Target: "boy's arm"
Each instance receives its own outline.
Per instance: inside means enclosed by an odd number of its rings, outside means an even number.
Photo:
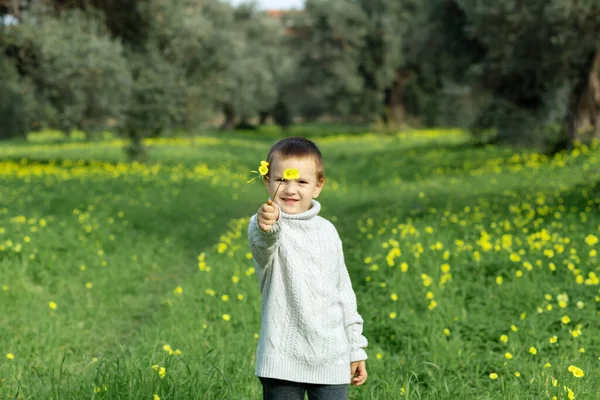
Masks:
[[[269,231],[263,231],[258,224],[258,214],[256,214],[251,217],[248,228],[248,239],[249,245],[253,258],[257,261],[259,265],[263,266],[267,265],[275,251],[280,233],[281,228],[279,220],[274,223]]]
[[[363,319],[357,311],[357,304],[356,297],[346,265],[345,265],[341,240],[338,241],[340,260],[338,270],[340,275],[339,284],[339,292],[344,311],[344,324],[347,337],[350,345],[351,357],[351,362],[366,360],[368,357],[364,349],[368,345],[368,341],[362,333],[363,329]]]

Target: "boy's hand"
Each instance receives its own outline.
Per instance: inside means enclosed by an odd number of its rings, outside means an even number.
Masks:
[[[366,364],[364,360],[360,361],[354,362],[351,363],[351,385],[360,386],[366,381],[367,377]]]
[[[271,230],[273,225],[275,224],[279,217],[279,209],[274,205],[264,204],[259,208],[258,213],[257,220],[258,224],[261,230],[267,232]]]

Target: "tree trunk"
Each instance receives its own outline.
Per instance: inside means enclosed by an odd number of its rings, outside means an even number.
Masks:
[[[600,137],[600,51],[596,53],[592,67],[589,75],[588,82],[582,97],[579,103],[577,119],[575,125],[577,138],[585,141],[589,140],[593,137]]]
[[[136,161],[141,162],[145,161],[146,157],[146,150],[143,145],[142,136],[139,132],[135,130],[130,128],[127,132],[130,141],[128,146],[125,149],[126,154],[127,154],[130,161]]]
[[[221,126],[221,130],[233,130],[235,127],[235,112],[233,108],[230,104],[225,104],[223,110],[225,119],[222,125]]]
[[[263,111],[259,113],[259,125],[261,125],[261,126],[266,124],[269,116],[269,112],[267,111]]]
[[[590,52],[575,79],[568,101],[566,114],[564,118],[560,136],[550,153],[555,154],[563,150],[568,150],[572,149],[577,133],[577,123],[579,115],[580,107],[590,84],[590,76],[595,64],[597,53],[595,48],[594,51]]]
[[[391,124],[402,127],[406,122],[406,109],[404,103],[404,87],[410,76],[410,71],[403,69],[398,69],[396,72],[396,76],[394,81],[386,96],[386,116],[384,120],[386,124]]]

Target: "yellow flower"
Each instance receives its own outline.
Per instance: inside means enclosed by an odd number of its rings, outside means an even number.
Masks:
[[[529,351],[532,355],[536,355],[537,353],[537,349],[533,346],[531,346],[529,350]]]
[[[500,338],[501,341],[505,343],[508,341],[508,336],[506,335],[501,335]]]
[[[552,336],[549,340],[550,343],[552,344],[556,343],[558,339],[557,336]]]
[[[173,292],[175,295],[179,295],[183,293],[183,291],[182,287],[179,286],[177,287],[173,290]]]
[[[575,398],[574,392],[569,388],[567,388],[568,392],[568,396],[569,400],[574,400]]]
[[[50,309],[55,310],[57,308],[57,304],[53,301],[50,301],[49,304]]]
[[[450,336],[451,333],[449,329],[447,328],[446,327],[443,331],[444,335],[449,336]]]
[[[391,312],[389,315],[389,316],[391,319],[395,319],[397,315],[396,312]]]
[[[589,234],[591,235],[586,236],[585,241],[589,246],[592,246],[598,243],[598,239],[595,235]]]
[[[572,373],[574,377],[578,377],[579,378],[584,376],[585,375],[583,371],[579,368],[573,365],[572,365],[568,367],[568,371]]]
[[[268,172],[268,167],[267,167],[263,165],[261,165],[258,170],[261,176],[265,176]]]
[[[161,366],[158,372],[159,376],[161,379],[165,377],[166,373],[166,368],[162,367]]]
[[[563,316],[561,320],[563,324],[567,324],[571,321],[569,317],[566,315],[564,316]]]
[[[515,377],[520,377],[521,375],[519,371],[516,371],[514,374]]]
[[[397,293],[396,295],[394,292],[391,296],[391,298],[393,301],[397,301],[398,299]]]
[[[223,314],[222,318],[224,319],[222,320],[229,321],[231,318],[229,314]]]
[[[508,353],[505,353],[505,357],[508,359],[512,359],[513,357],[513,356],[510,352],[506,352]]]
[[[153,396],[153,400],[160,400],[160,398],[158,394],[154,394]]]
[[[12,353],[7,353],[6,355],[7,359],[12,360],[15,358],[14,354]]]
[[[166,344],[163,347],[163,349],[164,351],[170,353],[168,354],[173,354],[173,351],[170,345]]]
[[[299,177],[299,171],[296,169],[286,169],[285,171],[284,169],[283,179],[287,180],[291,180],[298,179]]]
[[[492,373],[489,375],[490,379],[494,380],[498,378],[498,374],[496,373]]]

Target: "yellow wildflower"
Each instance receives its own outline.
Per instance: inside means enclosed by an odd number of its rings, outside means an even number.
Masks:
[[[299,171],[296,169],[286,169],[285,171],[284,169],[283,179],[287,180],[291,180],[298,179],[299,177]]]
[[[583,371],[579,368],[573,365],[571,365],[568,367],[568,371],[572,373],[574,377],[580,378],[584,376],[585,375]]]

